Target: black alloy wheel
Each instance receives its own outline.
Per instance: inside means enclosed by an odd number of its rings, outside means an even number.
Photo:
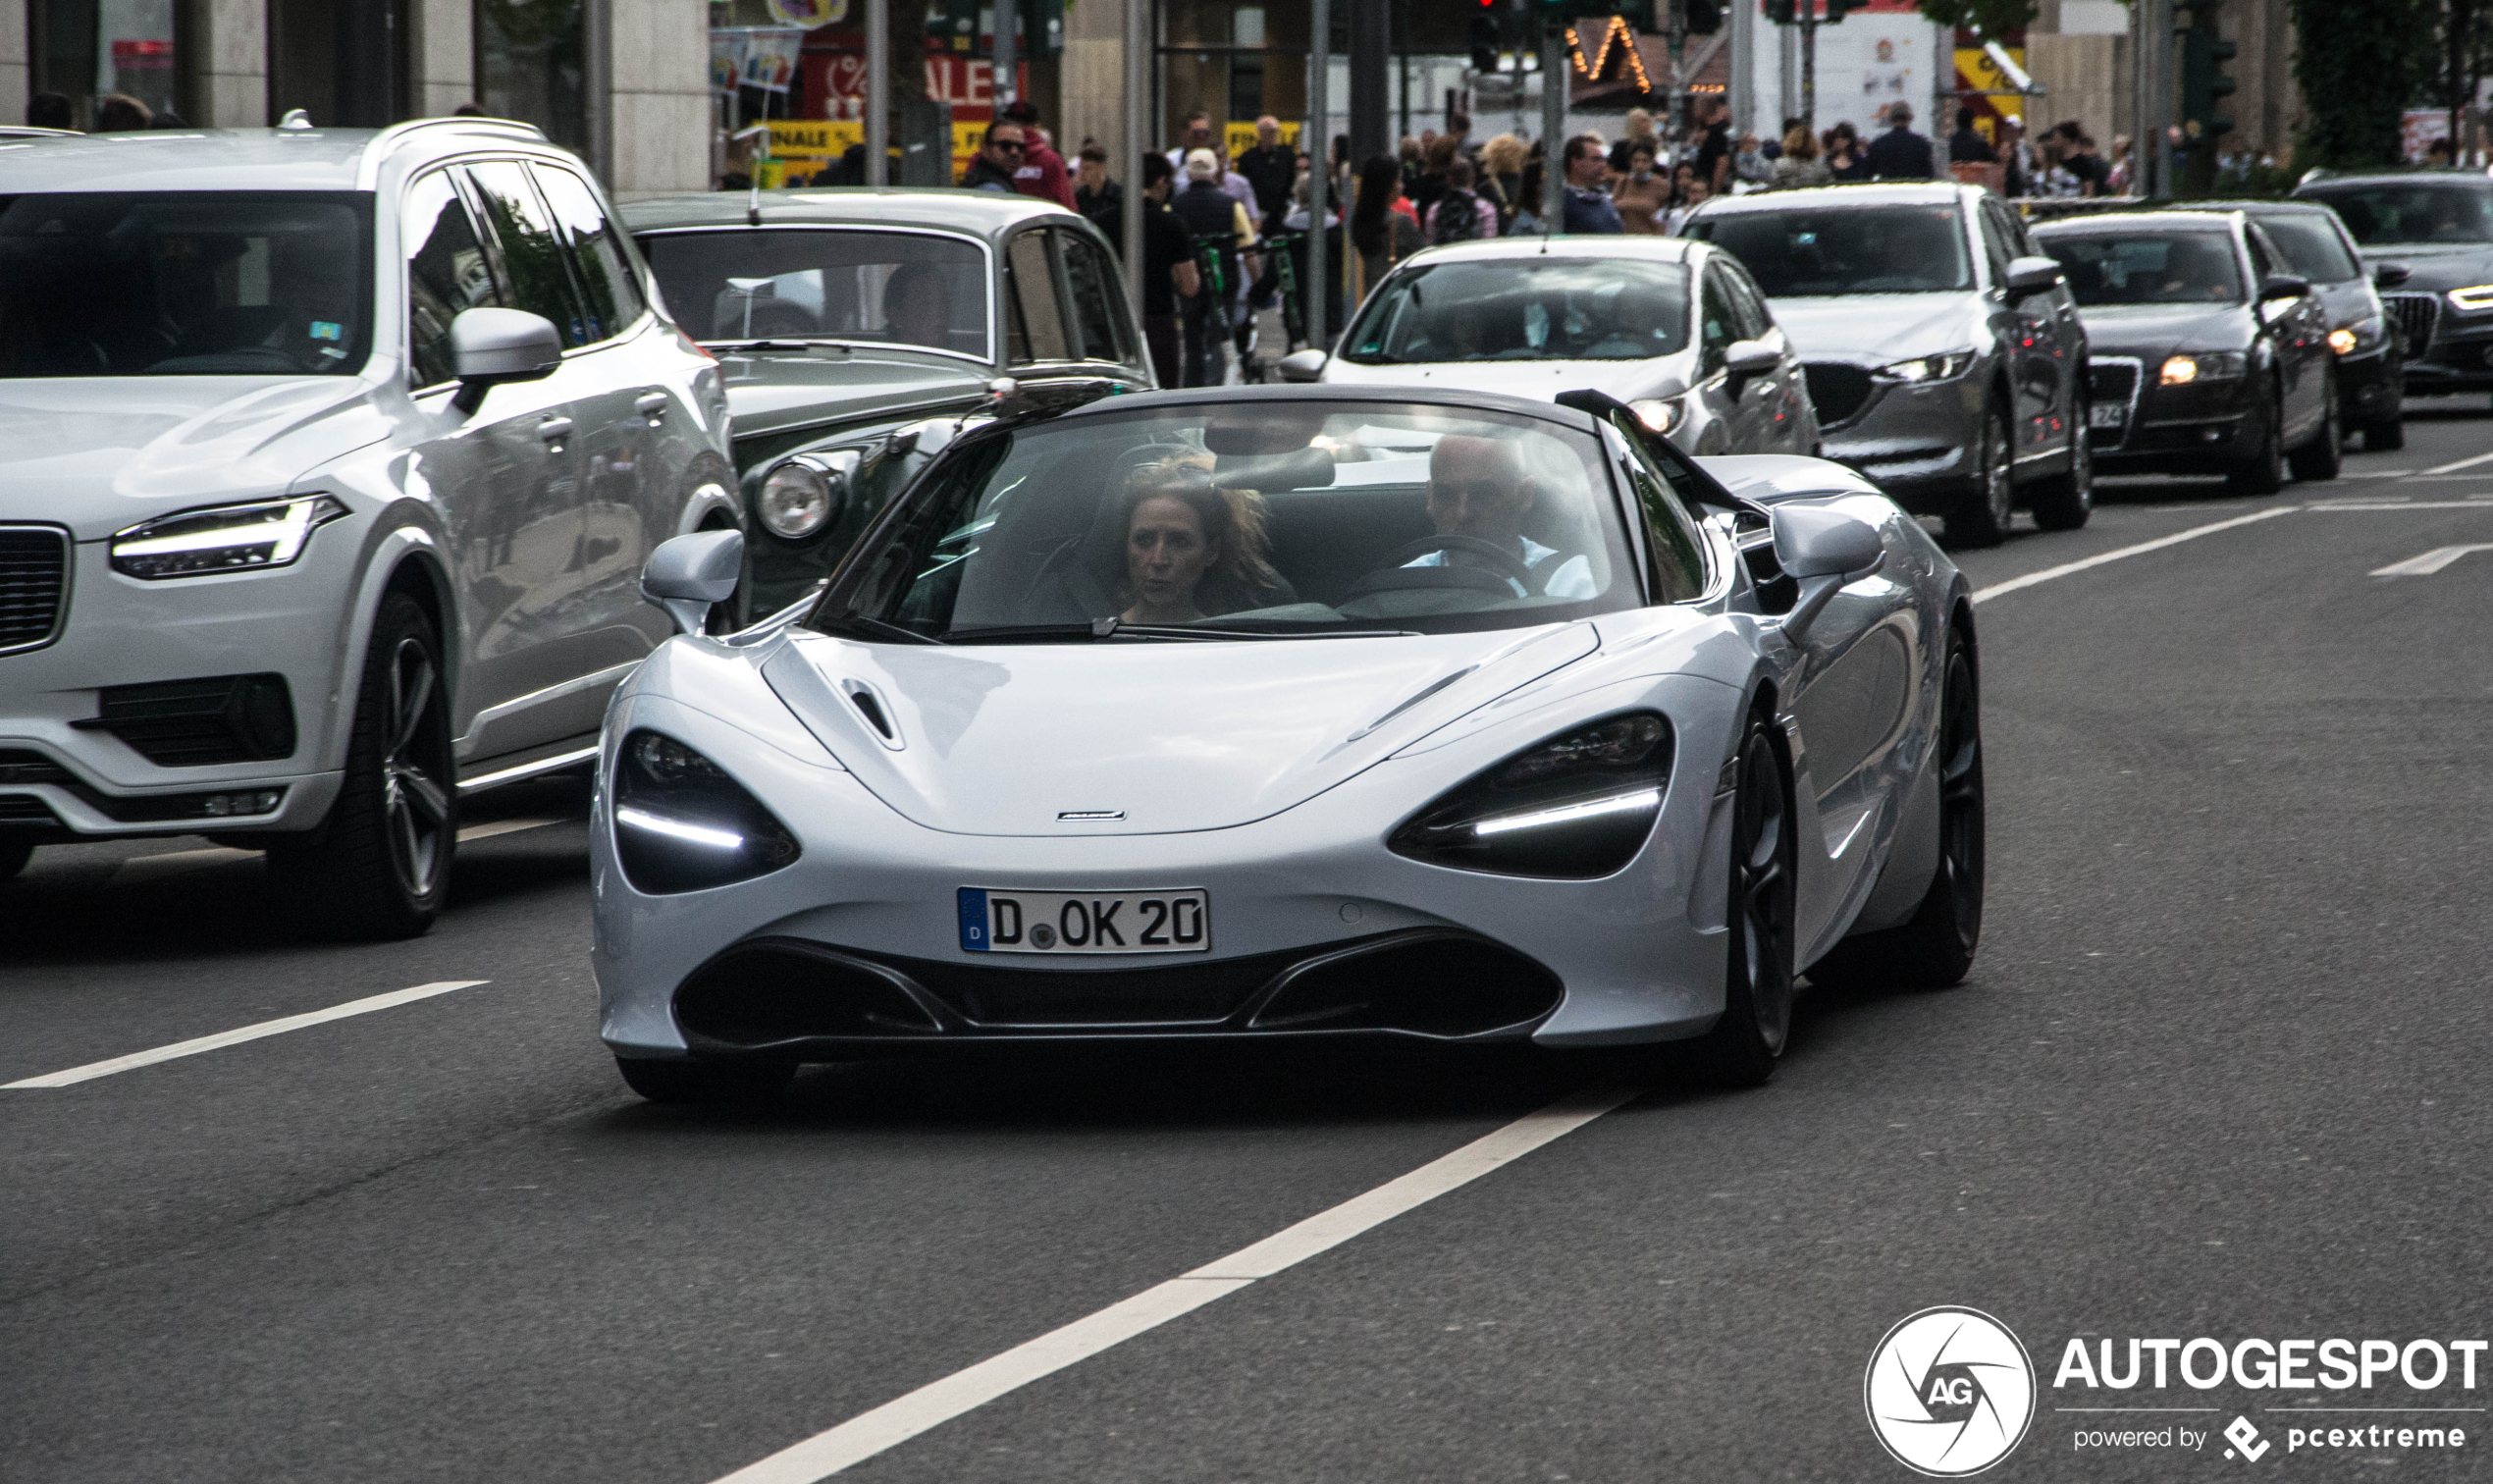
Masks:
[[[1937,756],[1938,853],[1932,880],[1914,916],[1903,927],[1850,936],[1808,971],[1813,983],[1830,988],[1942,988],[1959,982],[1969,973],[1979,947],[1986,880],[1986,812],[1978,678],[1973,653],[1961,630],[1951,629],[1943,687]]]
[[[700,1061],[685,1059],[644,1059],[616,1057],[617,1070],[629,1088],[646,1100],[665,1104],[731,1104],[763,1102],[784,1090],[795,1075],[796,1063],[778,1060]]]
[[[1751,714],[1737,755],[1726,925],[1725,1005],[1722,1017],[1696,1047],[1703,1070],[1710,1080],[1726,1086],[1754,1086],[1770,1079],[1788,1039],[1794,995],[1795,852],[1788,788],[1765,715]]]
[[[1984,412],[1978,484],[1945,518],[1945,532],[1950,545],[1959,548],[1988,548],[1999,545],[2005,538],[2012,522],[2015,495],[2012,448],[2004,409],[1988,400]]]
[[[2323,396],[2325,408],[2321,429],[2306,446],[2293,451],[2287,458],[2297,482],[2320,482],[2336,479],[2342,466],[2344,437],[2334,373],[2332,367],[2325,379]]]
[[[2272,383],[2267,396],[2245,420],[2246,434],[2256,424],[2255,442],[2251,442],[2251,451],[2227,476],[2229,488],[2236,494],[2270,495],[2282,490],[2287,469],[2282,441],[2282,398]]]
[[[401,939],[427,931],[446,898],[457,828],[457,801],[448,700],[437,637],[425,610],[404,592],[392,592],[382,604],[366,653],[342,790],[323,825],[306,837],[272,844],[268,860],[280,888],[306,927],[366,939]]]
[[[2091,516],[2094,501],[2089,402],[2082,392],[2073,401],[2068,470],[2037,483],[2029,494],[2029,506],[2038,527],[2046,530],[2072,530],[2084,527]]]

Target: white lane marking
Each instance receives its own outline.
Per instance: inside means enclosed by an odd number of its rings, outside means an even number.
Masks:
[[[2424,475],[2442,475],[2493,461],[2493,451],[2465,458],[2441,465],[2429,467],[2419,471]]]
[[[0,1085],[0,1090],[58,1088],[127,1071],[388,1008],[482,984],[489,980],[457,980],[433,982],[363,998],[313,1012],[267,1021],[129,1055],[83,1065],[61,1072]]]
[[[2454,501],[2335,501],[2308,504],[2303,508],[2311,511],[2485,509],[2493,506],[2493,498]]]
[[[1396,1179],[1242,1249],[896,1399],[721,1478],[716,1484],[813,1484],[978,1407],[1331,1248],[1462,1186],[1611,1112],[1642,1093],[1638,1086],[1583,1089]]]
[[[458,842],[465,843],[569,822],[557,818],[529,818],[490,822],[464,827],[457,832]]]
[[[2402,478],[2417,472],[2412,468],[2398,468],[2377,470],[2342,470],[2338,476],[2341,479],[2371,479]]]
[[[2159,550],[2207,535],[2290,513],[2301,506],[2284,505],[2190,528],[2175,534],[2010,579],[1974,591],[1970,600],[1978,605],[1990,599],[2128,557]]]
[[[2375,577],[2428,576],[2437,573],[2470,553],[2493,551],[2493,544],[2473,544],[2436,548],[2413,557],[2373,570],[2368,575]]]

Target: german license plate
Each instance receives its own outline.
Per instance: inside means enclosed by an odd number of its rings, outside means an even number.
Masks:
[[[2126,418],[2126,407],[2120,403],[2098,404],[2090,405],[2090,427],[2097,429],[2122,427]]]
[[[964,952],[1067,955],[1133,955],[1206,952],[1210,947],[1207,892],[1192,888],[1075,893],[963,887],[958,890],[959,938]]]

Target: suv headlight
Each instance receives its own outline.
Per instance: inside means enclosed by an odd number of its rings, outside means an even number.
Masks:
[[[1884,379],[1912,383],[1943,381],[1962,375],[1973,363],[1976,353],[1970,349],[1936,355],[1901,360],[1883,367],[1875,374]]]
[[[1634,859],[1659,815],[1672,761],[1673,735],[1665,717],[1640,711],[1611,717],[1560,735],[1495,766],[1447,793],[1396,829],[1386,843],[1395,853],[1435,865],[1501,874],[1560,879],[1591,879],[1616,873]]]
[[[1677,398],[1639,398],[1628,403],[1629,408],[1649,431],[1661,436],[1669,436],[1683,420],[1685,413],[1684,404]]]
[[[2248,371],[2248,355],[2244,352],[2214,352],[2193,355],[2173,355],[2164,362],[2159,372],[2159,385],[2169,387],[2239,377]]]
[[[314,528],[348,514],[345,504],[330,495],[223,506],[158,517],[114,534],[109,547],[112,567],[137,579],[156,580],[287,565],[297,559]]]
[[[759,800],[699,752],[661,733],[640,728],[627,735],[620,747],[614,786],[614,836],[619,864],[634,888],[648,895],[672,894],[712,888],[764,875],[795,862],[801,851],[795,839]]]
[[[2493,284],[2453,289],[2447,292],[2446,297],[2454,307],[2466,312],[2477,312],[2493,307]]]

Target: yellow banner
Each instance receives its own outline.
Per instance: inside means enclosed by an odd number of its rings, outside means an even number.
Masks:
[[[2014,81],[1999,69],[1987,50],[1982,48],[1959,48],[1953,53],[1959,87],[1992,95],[1986,99],[1991,111],[2001,118],[2023,118],[2024,98],[2016,93]],[[2025,67],[2025,49],[2021,47],[2003,47],[2013,63],[2021,69]],[[1978,130],[1988,137],[1991,132],[1991,119],[1978,119]],[[1945,123],[1952,128],[1952,119]]]
[[[1252,123],[1230,122],[1225,126],[1224,144],[1230,158],[1234,160],[1258,143],[1256,129]],[[1300,132],[1300,125],[1296,122],[1281,122],[1280,134],[1283,144],[1296,147]]]
[[[796,120],[772,120],[769,122],[770,155],[781,159],[837,160],[850,146],[863,142],[864,127],[863,121]]]

